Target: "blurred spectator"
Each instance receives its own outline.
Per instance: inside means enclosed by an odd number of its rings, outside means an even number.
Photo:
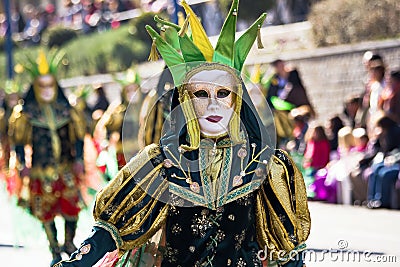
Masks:
[[[320,191],[328,192],[324,196],[331,202],[348,205],[353,203],[353,197],[351,178],[350,180],[351,174],[357,167],[359,161],[363,158],[364,154],[362,148],[365,144],[363,142],[361,128],[356,132],[358,141],[357,142],[351,127],[346,126],[339,130],[338,135],[339,142],[338,151],[339,159],[330,161],[326,168],[326,178],[323,183],[316,183],[316,188],[317,196],[321,196]],[[359,145],[359,149],[355,147]]]
[[[12,175],[10,170],[7,169],[10,167],[9,163],[11,150],[10,137],[8,131],[8,122],[11,115],[15,106],[22,103],[21,99],[23,95],[23,90],[19,83],[13,80],[7,80],[4,88],[0,88],[0,101],[2,102],[0,105],[0,171],[4,172],[6,167],[8,174]],[[8,179],[7,180],[7,188],[10,193],[13,191],[12,186],[9,182],[13,181]]]
[[[330,148],[328,139],[322,126],[318,126],[309,129],[306,135],[306,149],[304,155],[303,168],[311,168],[315,171],[325,167],[329,160],[329,156]]]
[[[363,128],[355,128],[352,132],[354,139],[354,149],[359,152],[364,152],[366,151],[369,139],[366,130]]]
[[[348,126],[345,126],[338,131],[338,147],[337,149],[339,154],[339,158],[342,158],[342,156],[347,154],[351,151],[352,151],[355,146],[355,142],[354,137],[352,133],[352,128]]]
[[[363,113],[361,107],[362,104],[360,95],[356,94],[351,94],[346,97],[344,104],[345,105],[342,118],[345,125],[351,126],[352,128],[357,127],[364,127],[362,126],[366,123],[363,123],[363,117],[362,119]]]
[[[11,13],[11,18],[12,22],[11,25],[11,29],[13,33],[17,33],[22,32],[25,27],[26,24],[24,19],[20,11],[20,5],[19,1],[15,1],[15,6],[12,8]]]
[[[274,73],[267,83],[269,85],[267,89],[267,101],[274,115],[277,133],[277,146],[280,147],[284,146],[287,141],[292,138],[293,122],[289,117],[290,110],[296,107],[305,106],[309,106],[311,118],[315,116],[315,113],[312,105],[309,100],[304,86],[297,70],[287,65],[282,59],[277,59],[270,64],[274,67]]]
[[[352,203],[351,194],[351,185],[350,181],[349,176],[352,170],[357,166],[358,162],[363,156],[358,153],[354,155],[354,150],[355,142],[354,137],[352,134],[352,128],[348,126],[345,126],[338,131],[338,146],[337,151],[339,156],[339,160],[334,160],[329,163],[328,172],[326,184],[335,185],[336,197],[336,202],[340,204],[346,204],[348,205]]]
[[[92,122],[92,126],[90,130],[90,131],[93,135],[96,125],[103,115],[105,111],[106,111],[110,104],[106,96],[104,89],[101,85],[94,85],[94,94],[90,94],[87,100],[88,109],[91,115]],[[99,145],[97,148],[100,151]],[[98,139],[102,139],[103,138],[99,138],[95,137]]]
[[[362,106],[366,114],[365,114],[367,129],[368,134],[371,135],[373,130],[371,126],[375,116],[377,115],[378,108],[378,101],[381,94],[386,85],[385,80],[385,72],[386,68],[383,60],[381,56],[375,53],[368,62],[367,65],[369,73],[369,80],[366,86],[365,92],[363,97]]]
[[[305,141],[306,139],[306,149],[302,161],[301,165],[307,192],[307,196],[314,199],[318,194],[317,189],[315,184],[316,180],[320,180],[317,176],[320,169],[323,169],[329,161],[329,143],[322,126],[311,126],[309,130],[307,131]]]
[[[360,162],[360,166],[370,166],[370,173],[368,176],[368,208],[374,208],[384,207],[388,208],[391,207],[392,192],[394,191],[399,171],[399,166],[398,162],[400,157],[400,128],[393,119],[387,116],[382,116],[377,122],[375,127],[376,139],[372,141],[372,145],[367,154]]]
[[[292,152],[296,152],[299,154],[303,155],[305,151],[306,146],[306,142],[305,137],[309,127],[309,121],[311,116],[309,106],[301,106],[290,111],[290,117],[294,120],[293,137],[295,139],[288,143],[287,148]]]
[[[197,11],[195,6],[193,10],[200,12],[196,14],[201,15],[202,21],[203,26],[208,36],[212,36],[219,35],[221,29],[224,21],[224,19],[221,12],[220,6],[218,1],[214,0],[196,5],[198,6]]]
[[[95,104],[92,109],[94,113],[94,111],[99,110],[106,111],[109,105],[109,102],[107,98],[103,87],[101,86],[99,86],[95,88],[95,93],[97,97],[96,103]]]
[[[388,84],[383,91],[380,97],[379,102],[379,107],[387,114],[393,119],[395,120],[397,124],[400,124],[400,70],[396,70],[391,72]]]
[[[275,7],[273,11],[273,24],[277,25],[281,24],[285,24],[298,22],[306,20],[309,12],[310,4],[310,0],[305,1],[303,0],[277,0]]]
[[[65,0],[64,3],[64,8],[65,12],[61,15],[61,20],[64,26],[73,28],[74,29],[82,29],[83,18],[82,17],[83,6],[81,2],[82,1],[77,1]]]
[[[331,159],[337,159],[338,139],[338,133],[340,129],[344,127],[344,125],[342,120],[339,115],[335,115],[328,120],[325,127],[328,140],[329,140],[330,150],[332,152]]]
[[[4,13],[0,13],[0,36],[3,37],[5,36],[7,29],[6,17]]]
[[[23,11],[25,18],[25,20],[26,24],[24,29],[23,30],[23,35],[25,40],[29,40],[32,44],[39,44],[41,40],[41,36],[42,32],[46,29],[48,25],[45,17],[44,14],[43,10],[40,10],[40,8],[37,8],[30,4],[29,4],[24,7]]]
[[[271,97],[276,96],[283,100],[288,102],[292,104],[296,107],[306,105],[310,107],[311,113],[312,116],[316,116],[312,105],[307,95],[306,90],[300,77],[298,70],[288,65],[281,59],[277,59],[270,64],[274,67],[275,74],[271,77],[271,81],[270,85],[268,89],[267,100],[271,107],[274,108]]]
[[[368,166],[356,166],[351,171],[349,175],[350,180],[352,189],[352,196],[353,204],[357,205],[366,204],[367,196],[367,180],[371,170],[366,167]],[[363,128],[357,128],[353,130],[354,141],[355,145],[354,150],[364,156],[368,149],[368,145],[369,139],[366,130]]]

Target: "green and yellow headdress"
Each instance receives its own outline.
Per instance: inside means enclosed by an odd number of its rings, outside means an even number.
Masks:
[[[260,29],[266,17],[265,13],[258,18],[241,37],[235,40],[237,16],[238,12],[238,6],[239,0],[234,0],[232,4],[219,36],[215,49],[213,47],[203,27],[195,14],[188,4],[184,1],[181,3],[186,13],[186,20],[182,27],[162,19],[156,16],[155,20],[163,25],[161,29],[162,35],[158,34],[151,26],[147,25],[146,28],[153,40],[152,50],[148,60],[157,60],[158,56],[155,50],[156,48],[159,52],[169,68],[182,63],[207,61],[208,62],[216,62],[224,64],[236,69],[240,72],[248,54],[257,37],[258,48],[262,48],[260,36]],[[187,33],[190,25],[191,37]],[[168,36],[168,39],[161,36]],[[162,32],[169,31],[165,33]]]
[[[30,57],[26,55],[26,61],[23,65],[24,69],[28,71],[33,79],[34,79],[40,76],[49,74],[55,76],[56,76],[59,65],[65,54],[64,50],[50,50],[48,57],[43,50],[40,50],[37,59],[35,60]]]
[[[186,18],[182,26],[169,22],[155,16],[155,21],[162,25],[160,34],[150,26],[146,25],[146,29],[152,38],[153,42],[149,60],[158,60],[158,50],[172,74],[175,84],[178,88],[179,96],[179,100],[186,121],[190,142],[190,146],[182,146],[186,150],[192,150],[198,148],[200,140],[200,134],[199,125],[188,93],[185,89],[185,84],[193,74],[202,69],[212,69],[216,68],[231,73],[234,77],[238,77],[238,85],[235,93],[239,96],[236,100],[235,111],[229,123],[229,135],[234,143],[238,143],[242,142],[240,135],[239,137],[240,120],[239,116],[241,107],[242,87],[240,79],[240,72],[242,69],[246,58],[257,37],[259,48],[262,48],[260,36],[260,29],[267,15],[263,13],[236,41],[236,26],[238,11],[238,0],[234,0],[222,28],[215,49],[212,45],[203,27],[195,14],[188,4],[184,1],[181,2],[186,14]],[[197,70],[196,65],[202,68]],[[205,62],[211,64],[200,64]]]

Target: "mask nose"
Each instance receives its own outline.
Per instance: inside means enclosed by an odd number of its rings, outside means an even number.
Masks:
[[[208,110],[213,111],[218,111],[220,107],[217,100],[214,98],[209,98],[209,101]]]

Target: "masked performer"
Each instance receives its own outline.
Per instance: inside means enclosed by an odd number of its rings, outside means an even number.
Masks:
[[[170,111],[172,96],[174,82],[171,74],[166,65],[164,70],[161,74],[158,81],[156,89],[152,89],[146,96],[143,101],[140,112],[138,140],[140,148],[143,148],[147,145],[154,143],[158,143],[160,139],[162,130],[162,126],[167,118]]]
[[[116,174],[126,163],[124,154],[128,149],[131,157],[139,151],[137,138],[139,129],[139,116],[140,106],[143,97],[140,88],[140,79],[138,73],[133,69],[128,69],[122,79],[113,78],[122,85],[121,98],[121,102],[116,101],[111,103],[95,126],[94,136],[97,140],[95,141],[103,146],[100,152],[96,163],[107,181],[111,180]]]
[[[92,234],[68,260],[59,263],[54,266],[92,266],[106,255],[118,253],[119,258],[127,251],[143,246],[159,229],[165,228],[165,247],[158,247],[163,253],[162,266],[262,266],[263,250],[267,259],[286,266],[303,266],[302,258],[290,260],[289,256],[304,249],[310,228],[310,220],[304,183],[301,174],[285,152],[270,148],[276,141],[263,125],[240,77],[240,71],[247,55],[256,38],[258,30],[265,18],[265,13],[235,42],[236,20],[239,1],[234,1],[221,32],[216,48],[212,47],[199,21],[188,5],[182,1],[188,17],[186,25],[190,24],[193,40],[185,32],[185,28],[163,21],[165,25],[179,30],[180,54],[148,25],[147,29],[172,74],[176,88],[173,92],[170,117],[159,143],[147,146],[125,166],[106,188],[97,195],[94,211],[95,224]]]
[[[26,67],[33,76],[33,82],[24,100],[24,105],[19,105],[15,107],[10,118],[9,132],[21,165],[21,176],[23,180],[23,185],[29,194],[24,194],[24,199],[19,200],[21,204],[25,203],[32,214],[42,222],[48,239],[53,258],[51,265],[61,260],[60,252],[72,253],[76,248],[73,243],[77,225],[78,215],[80,208],[80,199],[77,185],[83,172],[82,156],[83,152],[83,139],[85,132],[85,125],[81,115],[76,112],[70,105],[58,84],[55,76],[58,64],[62,58],[61,52],[55,53],[48,62],[43,51],[39,55],[37,63],[33,60]],[[57,231],[54,219],[56,215],[61,215],[65,220],[65,244],[60,248],[57,239]],[[26,161],[24,146],[30,145],[32,151],[31,160]]]
[[[20,185],[18,176],[13,163],[14,162],[13,158],[15,158],[15,153],[10,154],[10,145],[8,131],[8,121],[13,109],[17,104],[22,102],[21,98],[23,93],[22,87],[14,80],[8,80],[5,82],[4,93],[5,93],[3,102],[0,108],[0,176],[5,178],[7,185],[7,191],[11,194],[16,194]]]

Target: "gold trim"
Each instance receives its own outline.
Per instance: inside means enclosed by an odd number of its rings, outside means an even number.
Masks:
[[[140,237],[138,239],[131,241],[124,241],[123,244],[120,249],[119,254],[121,257],[125,252],[125,251],[129,250],[133,248],[137,248],[144,244],[165,224],[168,214],[169,206],[165,205],[162,209],[153,223],[149,230]]]
[[[206,202],[204,196],[204,195],[197,194],[190,190],[176,184],[170,182],[169,184],[169,188],[170,192],[180,197],[185,200],[193,203],[199,206],[206,207]],[[196,197],[200,199],[203,199],[203,202],[200,202],[196,200],[192,197]]]
[[[166,180],[159,188],[159,192],[157,196],[151,201],[143,207],[140,211],[127,221],[125,225],[130,225],[125,229],[121,230],[121,235],[125,236],[126,235],[131,234],[139,230],[140,228],[145,222],[149,216],[153,213],[154,207],[156,204],[157,206],[159,196],[164,193],[164,191],[168,188],[168,184]],[[144,217],[142,213],[143,212],[144,212],[145,211]],[[132,221],[136,221],[133,224]]]
[[[158,176],[159,169],[160,170],[163,166],[162,162],[156,167],[147,175],[142,179],[143,183],[144,181],[148,182],[148,185],[144,188],[135,186],[135,187],[129,194],[125,196],[124,200],[119,204],[117,209],[115,210],[113,215],[110,217],[109,221],[119,220],[120,217],[133,206],[137,205],[140,202],[145,198],[147,190]],[[138,191],[136,190],[141,190],[142,192],[141,196],[128,205],[121,211],[119,210],[124,207],[126,202],[132,200],[132,195],[133,195]],[[148,181],[150,176],[151,177],[150,181]]]
[[[109,207],[112,202],[117,195],[120,189],[124,187],[127,183],[131,182],[131,180],[142,167],[151,159],[158,155],[160,152],[158,145],[154,144],[147,146],[132,159],[117,175],[111,182],[108,186],[99,193],[96,198],[96,208],[93,214],[98,217]],[[141,188],[141,185],[147,181],[143,179],[137,184],[135,188]],[[101,202],[105,200],[106,202]]]
[[[106,221],[102,220],[96,220],[94,226],[96,226],[103,229],[109,233],[115,242],[115,243],[118,249],[121,245],[122,247],[123,241],[121,235],[119,234],[119,230],[112,224]]]

